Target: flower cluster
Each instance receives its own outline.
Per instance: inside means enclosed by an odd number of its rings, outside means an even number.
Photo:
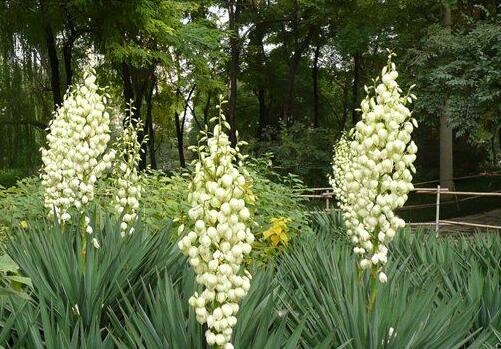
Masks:
[[[338,206],[342,211],[345,210],[348,204],[348,190],[346,186],[347,182],[345,180],[346,173],[350,171],[350,167],[353,156],[351,149],[351,142],[347,133],[343,133],[341,137],[334,147],[333,152],[334,154],[332,163],[333,175],[329,177],[329,181],[333,189],[333,192],[338,201]]]
[[[48,149],[41,148],[43,164],[42,176],[42,183],[45,190],[44,200],[50,216],[55,213],[57,219],[64,222],[71,218],[69,210],[72,206],[79,210],[89,202],[93,200],[94,194],[94,184],[104,171],[110,168],[115,155],[113,150],[106,153],[107,146],[110,139],[110,116],[107,110],[107,95],[100,94],[100,90],[96,84],[96,77],[93,68],[87,68],[83,77],[83,82],[74,86],[66,93],[63,103],[55,113],[54,117],[49,126],[50,132],[47,137]],[[92,233],[92,229],[88,224],[86,218],[86,229],[88,233]]]
[[[132,226],[136,219],[142,192],[141,177],[138,172],[138,168],[142,143],[146,142],[146,136],[140,143],[138,140],[138,135],[143,129],[142,120],[132,120],[132,105],[130,105],[124,123],[124,128],[116,142],[117,154],[113,172],[113,177],[116,189],[113,199],[113,203],[116,211],[123,218],[120,227],[122,237],[128,234],[132,234],[134,230]]]
[[[203,287],[201,294],[195,293],[189,300],[190,305],[195,308],[197,320],[202,324],[207,323],[206,339],[208,344],[227,349],[234,348],[230,342],[233,330],[237,320],[236,316],[239,309],[239,302],[247,293],[250,287],[251,275],[243,268],[244,256],[250,254],[254,236],[251,231],[252,213],[247,206],[252,205],[254,196],[250,190],[251,184],[247,171],[242,167],[243,156],[240,155],[238,146],[232,148],[223,128],[230,129],[220,111],[219,123],[215,126],[211,138],[205,130],[202,140],[208,143],[197,148],[199,158],[194,163],[194,175],[188,199],[192,206],[188,213],[191,223],[191,229],[185,229],[184,225],[180,226],[179,232],[188,231],[180,241],[179,246],[195,270],[197,283]],[[238,166],[234,165],[238,160]]]
[[[413,163],[416,158],[417,147],[411,139],[411,134],[417,123],[406,106],[416,97],[412,94],[403,95],[396,81],[398,74],[389,54],[388,65],[382,69],[382,82],[373,87],[374,95],[370,93],[371,89],[366,88],[368,95],[361,104],[362,118],[356,125],[350,145],[348,150],[345,139],[336,149],[341,156],[333,161],[337,177],[334,181],[336,194],[339,198],[348,233],[355,245],[354,252],[361,257],[360,267],[378,273],[378,280],[383,283],[388,280],[383,268],[387,261],[387,243],[393,239],[397,230],[405,225],[404,221],[394,214],[394,210],[403,206],[407,199],[408,192],[413,189],[412,174],[416,171]]]

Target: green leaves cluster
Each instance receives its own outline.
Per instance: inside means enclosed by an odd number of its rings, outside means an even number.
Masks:
[[[498,137],[497,133],[501,124],[501,91],[499,84],[501,80],[501,15],[494,16],[490,15],[484,20],[475,20],[467,15],[463,20],[467,22],[457,28],[450,29],[438,24],[429,27],[427,35],[421,40],[420,47],[410,52],[412,67],[417,83],[417,90],[420,97],[416,104],[417,112],[421,114],[425,122],[432,124],[438,124],[438,118],[427,116],[446,114],[451,126],[456,130],[458,135],[466,135],[470,141],[479,142],[488,140],[492,137]]]
[[[286,217],[290,218],[288,229],[291,241],[300,234],[306,234],[311,231],[308,226],[308,214],[305,210],[303,200],[296,195],[303,187],[302,182],[295,176],[282,176],[274,172],[268,165],[268,160],[265,158],[252,161],[249,165],[249,170],[253,179],[253,188],[257,198],[255,219],[259,226],[254,230],[257,239],[254,258],[261,262],[266,262],[282,250],[272,246],[261,234],[271,226],[273,218]],[[189,179],[182,175],[175,174],[171,176],[167,176],[159,171],[151,171],[146,175],[142,176],[141,182],[143,193],[140,204],[139,214],[143,226],[146,231],[154,233],[163,229],[169,220],[174,220],[176,226],[183,223],[190,206],[187,200],[189,189]],[[43,223],[46,215],[43,205],[43,196],[39,180],[35,178],[28,178],[18,182],[17,186],[0,190],[0,210],[5,213],[0,218],[0,251],[1,241],[18,229],[24,229],[34,223]],[[98,221],[104,221],[106,212],[115,212],[112,199],[114,184],[112,179],[106,179],[98,182],[96,186],[95,204],[98,209],[96,213]]]
[[[367,312],[367,278],[360,279],[355,271],[356,260],[349,251],[349,242],[344,237],[342,224],[336,214],[318,214],[314,219],[315,235],[305,235],[293,243],[292,249],[276,260],[272,268],[255,268],[252,288],[242,304],[234,338],[236,348],[474,348],[490,348],[501,342],[501,267],[501,238],[497,236],[479,236],[473,239],[436,239],[433,234],[403,232],[395,241],[392,252],[389,282],[380,288],[372,313]],[[193,274],[172,240],[168,228],[153,234],[137,229],[137,233],[122,239],[113,220],[107,220],[102,230],[94,229],[101,242],[101,249],[88,246],[86,259],[80,253],[80,234],[62,234],[57,226],[31,224],[30,234],[18,230],[9,245],[9,252],[25,276],[30,277],[34,284],[25,286],[27,298],[13,294],[0,294],[0,345],[7,348],[19,347],[42,348],[50,347],[81,348],[205,348],[204,329],[196,321],[194,313],[186,299],[196,288]]]

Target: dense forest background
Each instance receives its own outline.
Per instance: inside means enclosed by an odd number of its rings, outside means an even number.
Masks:
[[[361,114],[356,110],[365,93],[363,85],[370,85],[386,60],[388,48],[397,54],[395,61],[400,72],[399,83],[405,90],[413,83],[418,99],[413,110],[421,125],[415,135],[419,150],[417,164],[419,180],[441,179],[442,185],[452,187],[452,176],[499,169],[501,113],[501,14],[497,0],[274,0],[207,0],[193,1],[171,0],[1,0],[0,8],[0,165],[3,182],[36,173],[40,162],[39,148],[43,145],[52,112],[62,101],[65,91],[80,76],[90,54],[95,58],[100,86],[107,86],[117,112],[124,110],[126,101],[133,100],[136,116],[142,118],[148,138],[141,161],[141,168],[149,167],[170,173],[186,166],[191,157],[188,147],[196,143],[198,132],[215,113],[220,93],[228,100],[225,112],[230,123],[249,144],[246,151],[270,159],[278,172],[298,174],[309,186],[326,186],[332,146],[343,132],[356,123]]]

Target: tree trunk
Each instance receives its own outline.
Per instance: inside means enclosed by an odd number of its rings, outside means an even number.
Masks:
[[[128,64],[124,62],[122,63],[121,64],[121,74],[123,85],[123,90],[124,100],[126,104],[135,102],[134,101],[134,93],[132,85],[130,68]]]
[[[493,167],[496,166],[497,162],[497,156],[496,141],[496,137],[494,134],[491,138],[491,145],[492,159],[492,163]]]
[[[175,119],[176,134],[177,140],[177,144],[179,159],[180,165],[182,168],[186,168],[186,165],[184,153],[184,148],[183,131],[181,127],[181,121],[180,123],[179,113],[176,111],[174,115]]]
[[[147,109],[146,114],[145,131],[147,132],[148,138],[147,144],[150,158],[150,164],[151,168],[155,170],[157,169],[157,165],[155,149],[155,135],[153,126],[152,113],[152,99],[153,93],[155,86],[155,79],[153,79],[150,87],[146,97],[146,103]]]
[[[141,121],[141,108],[145,92],[154,76],[154,67],[153,65],[147,68],[135,68],[131,66],[126,62],[122,62],[120,67],[121,69],[121,74],[123,85],[123,93],[126,104],[132,102],[133,110],[132,117],[132,122],[135,126],[140,119]],[[138,142],[142,145],[140,154],[141,158],[139,165],[139,170],[146,170],[147,146],[143,141],[145,133],[145,129],[143,132],[138,133]]]
[[[294,95],[294,91],[295,81],[299,66],[301,58],[304,52],[309,46],[313,32],[312,29],[310,29],[305,39],[298,45],[297,45],[294,53],[291,58],[289,68],[288,79],[285,98],[283,106],[283,118],[286,123],[290,123],[292,118],[292,108]]]
[[[228,0],[229,28],[231,32],[231,35],[229,39],[230,47],[230,92],[228,110],[228,121],[231,127],[229,136],[232,146],[236,146],[236,116],[237,94],[237,83],[240,65],[240,48],[239,27],[240,5],[238,0]]]
[[[320,44],[317,44],[315,48],[314,55],[312,72],[313,94],[313,128],[317,128],[319,124],[319,99],[318,78],[318,74],[319,70],[318,63],[320,51]]]
[[[51,86],[52,93],[54,105],[54,109],[55,109],[62,104],[61,85],[60,79],[59,62],[54,34],[49,20],[45,0],[39,0],[40,8],[42,19],[44,23],[44,29],[45,41],[48,54],[50,70]]]
[[[205,125],[208,125],[209,121],[209,116],[211,97],[211,91],[208,91],[207,99],[206,104],[203,110],[204,122]]]
[[[453,171],[453,134],[452,129],[448,126],[447,121],[447,117],[444,112],[440,117],[440,184],[441,188],[447,188],[450,190],[454,190]]]
[[[266,65],[265,67],[266,56],[263,42],[266,28],[263,23],[256,23],[253,30],[249,34],[249,45],[247,49],[249,55],[248,64],[249,70],[253,71],[258,75],[254,80],[255,83],[253,91],[258,100],[259,108],[258,126],[256,135],[259,140],[263,140],[264,133],[268,125],[268,121],[266,101],[266,83],[268,78],[266,75]]]
[[[257,95],[259,104],[259,121],[257,138],[260,140],[264,140],[264,134],[268,123],[267,108],[266,106],[265,91],[263,87],[259,87]]]
[[[356,110],[359,106],[359,93],[360,75],[361,53],[355,53],[353,57],[354,64],[352,92],[352,126],[354,127],[359,120]]]
[[[343,88],[343,113],[342,128],[345,129],[348,121],[349,99],[348,101],[349,93],[349,84],[350,82],[348,78],[346,78],[344,87]]]
[[[440,117],[440,184],[441,188],[447,188],[450,190],[454,190],[453,171],[453,132],[448,123],[446,107],[444,108]],[[450,30],[452,24],[451,15],[451,11],[448,3],[443,1],[444,11],[443,25]],[[445,106],[446,106],[448,97],[446,96]]]
[[[66,80],[66,90],[71,86],[72,82],[73,73],[72,66],[72,55],[74,40],[71,38],[64,44],[63,49],[63,57],[65,70]]]

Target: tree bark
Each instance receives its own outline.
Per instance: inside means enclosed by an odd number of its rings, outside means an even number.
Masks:
[[[230,64],[230,92],[228,110],[228,121],[231,127],[229,136],[232,146],[236,146],[236,117],[237,95],[237,88],[238,76],[240,68],[240,47],[239,28],[240,4],[238,0],[228,0],[229,28],[231,32],[231,35],[229,39],[230,47],[230,57],[231,55]]]
[[[208,91],[207,99],[206,104],[203,110],[204,122],[205,125],[208,125],[209,121],[209,116],[211,97],[211,91]]]
[[[63,6],[63,9],[66,15],[66,28],[69,33],[69,35],[66,39],[63,45],[63,58],[65,71],[66,81],[66,90],[71,86],[72,82],[73,73],[72,64],[72,59],[74,44],[78,37],[79,33],[75,28],[74,24],[68,9],[67,6]]]
[[[268,122],[268,113],[266,105],[265,92],[264,88],[263,87],[259,87],[257,93],[258,100],[259,104],[259,122],[258,126],[257,137],[260,141],[264,139],[264,133],[265,133]]]
[[[348,99],[349,95],[349,84],[350,82],[348,78],[346,78],[345,83],[343,89],[343,117],[342,126],[344,130],[348,121],[349,101]]]
[[[317,128],[319,125],[319,97],[318,78],[318,74],[319,70],[318,63],[320,51],[320,44],[317,44],[315,48],[314,55],[312,73],[313,95],[313,128]]]
[[[174,114],[176,131],[177,143],[178,153],[180,165],[182,168],[186,168],[186,165],[184,153],[184,148],[183,131],[181,127],[181,121],[180,123],[179,113],[176,111]]]
[[[249,44],[248,49],[249,55],[248,64],[250,70],[255,72],[257,76],[254,80],[255,84],[253,91],[258,100],[259,108],[258,126],[256,135],[259,140],[263,140],[264,133],[268,125],[268,121],[266,101],[266,82],[267,78],[266,73],[266,65],[265,67],[266,56],[263,43],[265,32],[265,28],[263,23],[256,23],[253,30],[249,33]]]
[[[155,79],[153,78],[151,82],[151,85],[148,92],[146,96],[146,104],[147,108],[146,115],[145,130],[148,136],[147,144],[149,153],[150,160],[150,164],[151,168],[155,170],[158,168],[156,159],[155,140],[155,134],[153,126],[152,111],[152,101],[153,93],[155,86]],[[143,165],[146,167],[146,164]]]
[[[143,100],[145,95],[145,91],[150,84],[154,76],[154,67],[153,65],[147,68],[135,68],[131,66],[126,62],[122,62],[120,67],[123,86],[124,99],[127,105],[132,101],[133,110],[132,115],[133,117],[132,122],[135,126],[140,119],[141,121],[141,109]],[[139,169],[142,170],[146,169],[146,162],[148,146],[143,142],[145,134],[145,130],[142,132],[138,133],[138,142],[142,145],[140,154],[141,158],[139,165]]]
[[[45,0],[40,0],[39,4],[44,28],[45,41],[48,54],[50,70],[51,86],[52,93],[54,105],[54,109],[57,109],[62,102],[61,88],[61,84],[59,66],[59,60],[57,55],[57,51],[55,38],[48,16],[47,9]]]
[[[121,74],[123,85],[123,90],[124,100],[126,104],[135,102],[134,101],[134,93],[132,85],[131,75],[130,68],[128,64],[122,61],[121,66]]]
[[[314,30],[310,29],[305,39],[297,45],[293,55],[292,56],[290,61],[286,94],[283,106],[283,118],[285,122],[289,124],[292,120],[292,108],[293,102],[295,81],[299,66],[301,58],[304,52],[309,46],[312,36]]]
[[[73,41],[69,42],[66,42],[64,46],[63,47],[63,57],[65,70],[66,78],[66,90],[71,87],[73,74],[72,65],[72,59]]]
[[[453,171],[453,132],[451,128],[448,124],[448,120],[446,107],[444,107],[441,115],[440,116],[440,184],[441,188],[447,188],[450,190],[454,190]],[[451,9],[446,0],[443,3],[444,10],[443,25],[450,30],[452,25],[451,14]],[[445,106],[447,103],[447,95],[445,98]]]
[[[496,135],[493,135],[491,138],[491,145],[492,159],[492,163],[493,167],[496,166],[497,162],[497,157],[496,140]]]
[[[360,74],[361,54],[357,52],[353,55],[354,69],[353,74],[352,97],[352,126],[354,127],[359,120],[356,110],[359,106],[359,94]]]

